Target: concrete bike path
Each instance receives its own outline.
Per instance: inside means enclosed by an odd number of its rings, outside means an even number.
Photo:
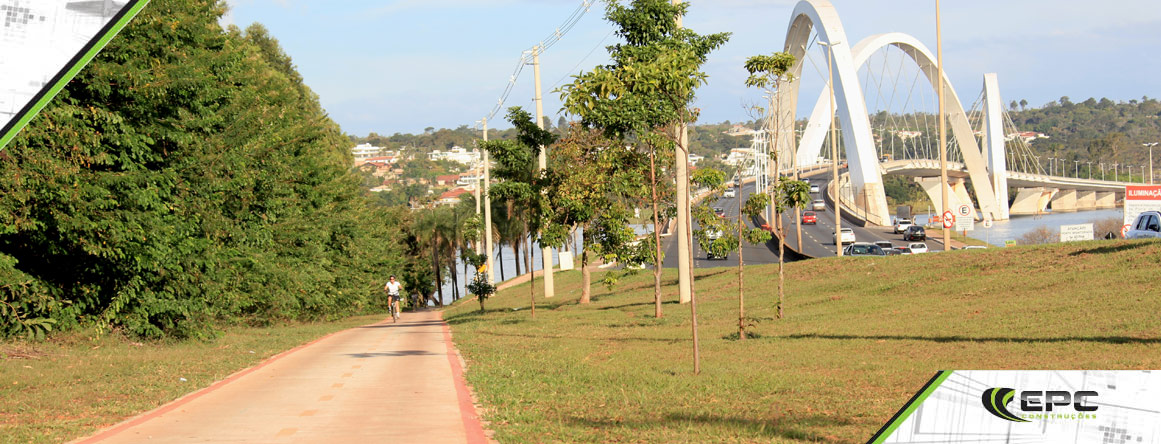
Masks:
[[[404,313],[397,324],[388,319],[380,323],[342,331],[277,356],[155,410],[119,424],[77,443],[289,443],[364,442],[453,443],[489,443],[464,381],[460,359],[452,344],[450,332],[439,311]]]

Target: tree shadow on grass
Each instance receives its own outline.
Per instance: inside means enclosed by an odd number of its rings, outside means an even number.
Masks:
[[[639,306],[654,306],[656,302],[652,301],[648,301],[646,302],[642,302],[630,303],[612,306],[602,307],[598,308],[598,310],[612,310],[632,307]],[[678,305],[680,301],[663,301],[661,305]]]
[[[715,267],[716,271],[709,273],[703,273],[697,274],[694,278],[695,282],[712,277],[714,277],[726,273],[736,271],[736,270],[729,267]],[[678,279],[669,279],[662,282],[662,286],[675,286],[679,284]],[[705,270],[704,268],[695,269],[695,273],[699,270]],[[652,282],[647,286],[652,288]]]
[[[1161,344],[1161,338],[1138,338],[1119,336],[1067,337],[1049,337],[1043,338],[1021,337],[982,337],[960,336],[918,336],[896,335],[843,335],[821,334],[792,334],[763,337],[763,339],[819,339],[842,340],[887,340],[910,341],[924,341],[941,343],[962,342],[1032,343],[1051,343],[1086,342],[1112,344]]]
[[[1122,242],[1115,245],[1110,245],[1080,250],[1070,253],[1069,256],[1078,256],[1086,254],[1107,254],[1130,250],[1148,246],[1152,243],[1149,242]]]
[[[848,426],[853,423],[848,419],[819,415],[810,415],[802,417],[785,417],[774,420],[765,420],[710,414],[670,413],[653,419],[627,420],[580,418],[568,418],[567,421],[575,425],[599,429],[615,427],[622,427],[630,429],[647,429],[660,427],[675,430],[684,430],[701,426],[715,426],[737,431],[732,435],[743,435],[747,432],[756,436],[791,439],[815,442],[833,441],[835,437],[805,430],[812,429],[826,430],[841,426]]]
[[[555,335],[547,334],[543,335],[510,333],[500,333],[489,331],[478,331],[479,334],[484,335],[502,337],[515,337],[537,339],[572,339],[590,341],[611,342],[631,342],[635,341],[648,342],[679,343],[691,341],[687,338],[659,338],[637,337],[602,337],[579,335]]]

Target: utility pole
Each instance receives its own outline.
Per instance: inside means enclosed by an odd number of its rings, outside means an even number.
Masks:
[[[538,45],[533,48],[533,58],[534,76],[536,121],[537,127],[543,130],[543,106],[541,92],[541,83],[539,58],[540,46]],[[554,297],[553,262],[553,256],[551,247],[542,246],[542,263],[544,287],[544,297],[549,298]],[[539,170],[542,174],[546,168],[547,162],[546,151],[547,147],[541,146],[539,151],[538,160]]]
[[[692,277],[692,240],[689,187],[688,163],[687,129],[684,122],[677,122],[675,138],[677,142],[675,161],[676,186],[675,190],[677,207],[675,240],[678,244],[678,287],[679,303],[691,303]],[[678,29],[683,26],[682,19],[679,15],[677,19]],[[673,0],[672,4],[677,5],[681,4],[681,0]]]
[[[827,48],[829,97],[830,101],[830,143],[832,159],[832,183],[834,184],[835,228],[834,237],[836,252],[836,256],[843,256],[841,237],[841,193],[839,177],[837,141],[836,142],[835,105],[835,87],[833,73],[833,46],[842,42],[819,42],[819,44]]]
[[[946,216],[950,209],[949,201],[947,164],[946,153],[946,122],[944,88],[944,69],[942,53],[942,45],[940,15],[940,1],[936,0],[936,17],[938,80],[939,112],[939,149],[941,177],[942,216]],[[950,231],[945,220],[943,227],[943,247],[946,252],[951,249],[951,238]]]
[[[1154,184],[1153,156],[1153,147],[1158,145],[1158,142],[1144,143],[1143,146],[1149,147],[1149,183],[1150,185]]]
[[[486,272],[488,283],[494,285],[495,281],[491,210],[490,187],[490,162],[489,155],[486,149],[482,153],[482,159],[484,175],[483,182],[483,194],[484,204],[483,208],[484,216],[484,236],[486,260]],[[483,120],[483,140],[486,144],[488,140],[487,123],[487,116]]]

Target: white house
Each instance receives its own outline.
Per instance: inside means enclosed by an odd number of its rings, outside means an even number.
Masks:
[[[447,151],[435,150],[428,154],[428,159],[433,161],[440,160],[446,160],[466,165],[473,165],[479,162],[481,158],[481,154],[478,149],[468,151],[464,148],[456,146]]]
[[[356,146],[351,150],[356,163],[374,157],[379,156],[386,148],[374,146],[368,143],[364,143]]]

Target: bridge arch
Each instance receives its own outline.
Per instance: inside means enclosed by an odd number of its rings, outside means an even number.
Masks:
[[[995,220],[1007,219],[1004,208],[1000,208],[993,186],[993,180],[989,175],[988,164],[983,156],[965,110],[948,77],[944,71],[945,112],[948,116],[951,131],[959,146],[983,215],[988,215]],[[937,66],[936,59],[924,44],[916,38],[904,33],[893,32],[868,36],[855,45],[852,51],[852,63],[856,71],[865,64],[874,52],[889,46],[898,48],[919,66],[933,89],[937,89]],[[798,147],[797,160],[798,165],[809,165],[818,157],[831,120],[829,98],[830,90],[827,84],[817,100]],[[864,163],[877,162],[873,145],[870,158],[862,159]],[[865,100],[862,95],[859,100]]]
[[[834,74],[836,112],[841,123],[844,143],[851,181],[858,193],[856,200],[866,202],[869,221],[880,225],[890,225],[890,214],[887,204],[865,103],[847,36],[834,6],[828,0],[802,0],[794,7],[783,50],[795,56],[796,62],[790,72],[796,79],[801,77],[804,57],[811,31],[816,28],[820,40],[832,43],[830,53]],[[791,82],[776,91],[775,99],[783,110],[789,110],[789,118],[782,117],[777,119],[776,143],[780,151],[794,144],[794,111],[797,107],[799,82]],[[829,99],[824,113],[829,114]]]

